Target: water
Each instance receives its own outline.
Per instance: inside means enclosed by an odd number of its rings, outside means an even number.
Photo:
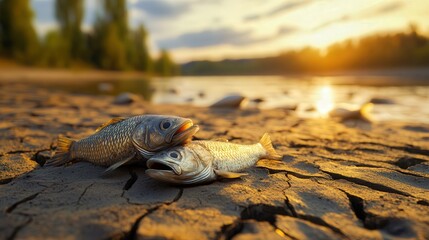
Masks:
[[[67,83],[57,84],[49,87],[58,87],[75,92],[79,92],[95,94],[109,94],[116,95],[121,92],[130,92],[142,95],[145,99],[154,103],[185,104],[190,104],[198,106],[208,106],[226,95],[235,94],[243,95],[251,99],[259,99],[263,101],[258,104],[251,101],[248,107],[271,108],[296,108],[296,113],[302,117],[326,117],[329,111],[338,107],[350,109],[355,109],[374,98],[380,98],[389,100],[394,104],[376,104],[371,112],[372,119],[376,121],[387,121],[394,120],[417,123],[429,123],[429,79],[402,77],[403,78],[363,76],[332,76],[326,77],[304,76],[287,77],[279,76],[218,76],[214,77],[186,77],[156,78],[149,80],[116,80],[101,82],[88,81],[83,86],[80,82],[78,87]]]

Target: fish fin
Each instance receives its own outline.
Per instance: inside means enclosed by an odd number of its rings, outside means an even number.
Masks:
[[[226,138],[222,137],[218,138],[213,139],[213,141],[225,142],[229,142],[230,141]]]
[[[118,118],[114,118],[103,124],[96,129],[95,132],[98,132],[106,127],[110,125],[115,124],[122,121],[126,119],[127,118],[121,117],[116,117]]]
[[[57,146],[56,152],[55,154],[50,161],[45,164],[48,166],[60,166],[65,164],[71,161],[72,160],[70,154],[70,149],[75,142],[75,141],[69,138],[63,136],[59,136]]]
[[[231,172],[219,170],[214,170],[215,173],[218,177],[232,179],[236,178],[240,178],[240,177],[248,175],[247,173],[241,173]]]
[[[270,137],[268,133],[265,133],[262,137],[259,142],[265,150],[266,152],[266,158],[274,160],[281,160],[282,158],[282,156],[278,154],[274,148],[273,147]]]
[[[112,165],[105,170],[102,174],[102,175],[106,175],[112,172],[116,169],[132,160],[135,156],[135,154],[130,157],[120,161]]]

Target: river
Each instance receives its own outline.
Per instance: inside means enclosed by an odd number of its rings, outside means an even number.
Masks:
[[[186,104],[201,106],[208,106],[226,95],[237,94],[245,96],[250,99],[248,107],[271,108],[287,108],[292,109],[296,108],[295,112],[301,117],[327,117],[327,113],[335,108],[357,109],[361,105],[375,98],[388,104],[375,104],[371,112],[371,119],[375,121],[386,121],[395,120],[418,123],[429,123],[429,79],[404,77],[358,75],[354,76],[301,76],[251,76],[181,77],[160,78],[133,80],[115,80],[100,82],[89,81],[85,83],[73,84],[67,83],[50,85],[50,87],[58,87],[75,92],[97,94],[109,94],[114,95],[124,92],[130,92],[142,95],[147,100],[153,103]]]

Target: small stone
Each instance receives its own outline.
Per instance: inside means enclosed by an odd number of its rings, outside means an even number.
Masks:
[[[126,93],[121,93],[121,94],[117,96],[113,102],[114,104],[123,105],[130,104],[139,100],[139,97],[136,95],[131,93],[125,92]]]
[[[395,104],[395,101],[391,99],[387,98],[376,97],[372,98],[369,102],[375,104]]]
[[[214,108],[238,108],[243,107],[247,104],[248,100],[247,98],[241,95],[228,95],[230,96],[226,96],[213,104],[209,107]]]

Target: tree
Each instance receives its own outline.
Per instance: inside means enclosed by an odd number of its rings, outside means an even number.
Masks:
[[[149,50],[147,46],[147,32],[142,24],[132,33],[132,45],[130,49],[129,48],[130,52],[131,59],[133,59],[133,65],[135,69],[147,72],[150,72],[152,69],[152,64],[153,66],[152,60],[150,56]]]
[[[155,69],[157,74],[164,76],[168,76],[175,75],[179,73],[179,69],[178,68],[172,60],[168,52],[167,51],[163,49],[158,59],[155,64]]]
[[[59,31],[55,30],[47,33],[44,39],[44,43],[42,49],[43,54],[41,55],[40,64],[52,67],[65,67],[69,65],[69,52],[63,50],[69,49],[69,43]]]
[[[126,1],[124,0],[104,0],[103,5],[104,12],[98,18],[94,26],[94,34],[92,46],[94,51],[93,59],[99,67],[106,69],[119,70],[123,70],[130,66],[127,60],[128,31]]]
[[[64,50],[69,52],[63,56],[69,56],[74,59],[84,58],[83,57],[85,53],[85,41],[84,36],[81,30],[81,25],[84,14],[83,4],[83,0],[56,0],[55,5],[56,13],[56,17],[58,21],[60,28],[60,32],[63,38],[67,43],[64,45],[68,47]]]
[[[10,57],[27,64],[33,63],[36,59],[39,45],[37,36],[32,24],[33,13],[30,8],[28,0],[0,0],[0,20],[1,44],[3,53],[8,57]]]

